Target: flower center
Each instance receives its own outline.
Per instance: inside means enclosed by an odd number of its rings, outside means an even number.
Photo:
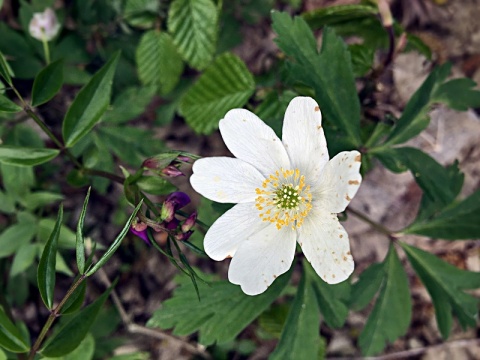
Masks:
[[[310,186],[305,184],[305,178],[298,169],[292,170],[286,170],[282,168],[270,175],[263,181],[261,188],[255,189],[258,196],[255,201],[255,206],[260,212],[259,216],[264,221],[268,221],[272,223],[276,223],[276,227],[280,229],[284,226],[291,226],[293,230],[301,226],[305,218],[311,209],[312,196],[310,192]]]

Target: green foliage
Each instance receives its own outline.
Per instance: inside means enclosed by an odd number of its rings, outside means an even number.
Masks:
[[[0,307],[0,346],[12,352],[17,353],[23,353],[29,351],[29,346],[19,330],[15,325],[9,318],[2,307]]]
[[[359,344],[364,355],[369,356],[381,352],[384,348],[387,342],[393,342],[396,338],[405,334],[408,328],[411,317],[411,302],[408,279],[393,245],[392,245],[386,258],[382,265],[383,269],[383,279],[376,303],[359,338]],[[370,295],[373,291],[370,290]]]
[[[63,69],[64,65],[63,60],[59,60],[50,64],[39,72],[35,78],[32,90],[32,106],[36,107],[37,106],[47,102],[59,91],[63,83]]]
[[[180,287],[176,289],[173,297],[163,303],[162,307],[155,312],[152,318],[146,324],[151,327],[159,327],[165,329],[174,328],[174,334],[182,336],[199,331],[199,342],[205,345],[210,345],[216,342],[223,343],[234,339],[238,334],[242,330],[255,319],[277,298],[288,282],[291,272],[289,272],[276,279],[267,291],[257,296],[249,296],[244,294],[239,287],[225,281],[213,281],[206,285],[202,283],[198,284],[201,298],[200,302],[188,281],[181,279]]]
[[[0,163],[7,164],[19,166],[33,166],[41,164],[49,161],[56,157],[59,153],[59,150],[54,149],[38,148],[29,148],[10,146],[6,146],[2,145],[0,148]]]
[[[12,78],[10,77],[14,76],[13,72],[7,62],[3,54],[0,51],[0,74],[7,83],[7,84],[12,85]]]
[[[194,85],[188,90],[182,98],[179,108],[180,114],[185,117],[188,124],[198,133],[209,134],[218,128],[219,121],[225,114],[229,110],[233,108],[242,107],[254,92],[255,84],[254,79],[243,62],[236,56],[230,53],[224,53],[218,57],[209,66]]]
[[[76,235],[76,260],[79,273],[83,275],[85,271],[85,256],[84,239],[83,232],[84,222],[86,214],[86,211],[91,191],[90,187],[87,192],[79,219],[77,224]]]
[[[101,70],[96,73],[88,83],[80,90],[65,116],[62,132],[66,147],[71,147],[89,132],[101,118],[110,102],[110,97],[112,81],[119,56],[119,52],[107,62]]]
[[[448,338],[452,324],[452,315],[455,315],[463,328],[476,326],[478,311],[479,300],[473,296],[464,292],[464,290],[480,288],[480,274],[459,269],[441,260],[434,255],[404,243],[400,244],[405,251],[412,266],[430,294],[435,308],[438,327],[443,337]]]
[[[327,25],[329,26],[357,20],[371,17],[378,15],[378,10],[375,6],[359,4],[354,4],[350,5],[343,5],[323,7],[303,13],[302,16],[311,28],[317,29]]]
[[[145,85],[153,85],[157,86],[161,94],[169,94],[177,84],[183,71],[183,62],[176,49],[169,34],[155,30],[151,30],[143,34],[136,51],[136,59],[140,81]]]
[[[385,275],[386,277],[385,268],[385,263],[375,263],[362,272],[357,282],[352,287],[349,305],[353,310],[360,310],[366,307],[370,302],[378,291],[383,282]]]
[[[96,318],[112,289],[112,286],[91,304],[79,312],[67,323],[63,326],[51,337],[47,341],[40,351],[41,354],[45,356],[54,357],[62,356],[68,354],[78,347],[87,335]]]
[[[191,66],[200,70],[204,69],[209,63],[214,55],[217,38],[218,14],[217,9],[213,1],[209,0],[174,0],[171,4],[168,15],[168,30],[172,35],[173,41],[184,60]]]
[[[315,89],[316,99],[321,106],[322,113],[325,117],[346,134],[348,141],[354,146],[360,144],[360,105],[357,94],[355,84],[350,55],[345,44],[335,33],[332,29],[326,28],[324,32],[321,53],[317,52],[317,44],[313,35],[306,22],[300,17],[292,18],[286,13],[273,12],[272,17],[274,30],[278,36],[275,40],[277,44],[286,54],[294,59],[296,63],[288,63],[288,71],[294,79]]]
[[[43,357],[43,359],[50,360],[89,360],[93,359],[94,352],[95,348],[95,340],[92,335],[88,333],[78,346],[71,352],[63,356],[55,357]]]
[[[279,341],[275,351],[271,354],[270,359],[287,359],[295,357],[301,359],[317,359],[320,348],[319,336],[320,320],[318,310],[318,305],[313,287],[313,284],[316,274],[305,260],[303,265],[304,271],[294,300],[292,304]]]
[[[0,112],[12,113],[16,113],[22,111],[22,107],[21,107],[3,95],[0,95]]]
[[[53,296],[55,285],[55,274],[57,254],[57,250],[60,228],[63,218],[63,207],[61,204],[58,214],[55,226],[43,250],[41,258],[38,266],[37,279],[38,287],[43,301],[47,308],[51,309],[53,305]]]

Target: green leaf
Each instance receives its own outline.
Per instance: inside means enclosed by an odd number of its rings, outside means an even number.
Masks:
[[[333,25],[354,20],[375,16],[378,14],[378,9],[376,6],[356,4],[350,5],[343,5],[323,7],[314,10],[308,11],[302,14],[303,19],[314,29],[318,29],[326,25]]]
[[[217,8],[212,0],[175,0],[171,3],[168,15],[168,30],[172,35],[173,41],[181,55],[188,64],[197,69],[201,70],[205,68],[211,60],[214,54],[217,37],[218,15]]]
[[[198,133],[209,134],[218,128],[219,121],[229,109],[242,107],[254,92],[255,88],[255,83],[253,77],[241,59],[230,53],[224,53],[215,59],[200,77],[196,83],[188,90],[182,98],[179,108],[180,114],[185,117],[188,124]]]
[[[291,359],[295,358],[302,359],[317,359],[320,347],[319,337],[320,321],[318,310],[318,306],[313,285],[314,277],[317,277],[306,260],[303,264],[304,271],[294,300],[292,304],[279,341],[274,351],[269,358],[273,360],[278,359]]]
[[[404,243],[400,243],[416,273],[424,284],[431,296],[436,311],[436,315],[438,326],[443,337],[447,338],[450,332],[452,321],[452,314],[456,316],[464,329],[468,326],[475,327],[478,311],[479,299],[462,291],[468,289],[475,289],[480,287],[480,274],[459,269],[441,260],[434,255]]]
[[[474,239],[480,237],[480,223],[479,219],[480,203],[480,190],[478,190],[468,197],[445,208],[430,219],[419,219],[402,231],[408,234],[415,234],[438,238],[451,240],[464,239]]]
[[[89,332],[76,349],[64,356],[56,357],[43,357],[42,360],[89,360],[93,359],[93,356],[95,352],[95,339]]]
[[[55,284],[56,257],[57,253],[57,248],[60,229],[63,218],[63,205],[61,205],[59,209],[56,224],[45,246],[38,266],[37,277],[37,281],[40,294],[44,303],[48,309],[51,309],[53,305],[53,296]]]
[[[58,248],[71,249],[75,249],[76,245],[76,240],[75,233],[66,226],[62,224],[61,226],[59,238],[58,243]],[[38,228],[37,235],[38,239],[42,242],[47,242],[50,236],[52,230],[55,226],[56,221],[51,218],[42,218],[38,223]]]
[[[324,28],[322,46],[320,55],[317,50],[317,43],[305,20],[299,17],[292,18],[286,13],[272,12],[273,28],[278,36],[275,40],[280,49],[288,56],[293,58],[296,62],[289,64],[289,71],[295,79],[315,89],[316,98],[325,117],[345,132],[352,146],[361,145],[360,132],[360,105],[355,84],[350,55],[344,42],[329,28]]]
[[[164,195],[175,191],[176,187],[169,182],[165,179],[158,176],[142,176],[136,183],[142,191],[150,194],[157,195]]]
[[[40,191],[36,192],[30,193],[25,194],[22,198],[19,199],[20,204],[29,210],[34,210],[51,204],[55,202],[63,200],[63,196],[64,195],[45,191]]]
[[[198,286],[200,292],[201,302],[197,297],[190,284],[189,279],[184,280],[181,286],[175,290],[173,297],[163,303],[161,308],[156,310],[152,318],[148,321],[147,326],[158,327],[165,329],[174,328],[174,334],[182,336],[199,331],[199,342],[205,345],[210,345],[216,342],[221,343],[233,340],[241,331],[265,310],[280,294],[288,282],[292,271],[290,271],[275,280],[265,293],[255,296],[249,296],[244,294],[239,287],[226,281],[213,281],[208,286],[199,281]]]
[[[117,52],[91,79],[79,92],[66,114],[64,120],[62,129],[65,146],[71,147],[90,131],[101,118],[103,114],[109,105],[112,83],[115,70],[119,57],[119,53]]]
[[[23,272],[28,268],[34,263],[37,252],[37,246],[30,244],[25,244],[19,248],[14,257],[10,271],[10,277],[12,278],[17,275]]]
[[[0,111],[2,112],[11,113],[15,113],[19,112],[23,110],[23,108],[15,103],[5,96],[4,95],[0,95]]]
[[[348,46],[349,51],[351,55],[352,67],[355,77],[363,76],[373,69],[374,55],[374,49],[365,45],[359,44],[353,44]]]
[[[375,263],[369,267],[361,273],[358,281],[353,285],[350,300],[349,307],[356,311],[358,311],[366,307],[373,298],[378,291],[383,282],[384,278],[386,275],[384,269],[385,263]]]
[[[140,81],[145,85],[154,85],[158,86],[161,94],[167,94],[173,90],[177,84],[183,71],[184,66],[181,58],[177,50],[170,37],[167,33],[155,30],[151,30],[143,34],[136,51],[136,60]]]
[[[76,257],[77,265],[79,273],[83,275],[85,271],[85,257],[84,240],[83,231],[84,223],[86,212],[91,190],[91,187],[89,187],[84,202],[80,216],[78,222],[76,232]]]
[[[59,91],[63,83],[63,69],[64,65],[63,60],[59,60],[50,64],[46,67],[40,71],[40,72],[35,78],[32,90],[32,106],[36,107],[37,106],[47,102]]]
[[[141,200],[132,213],[126,223],[124,227],[116,238],[107,250],[98,261],[98,262],[94,264],[91,268],[86,271],[86,278],[93,274],[106,263],[118,248],[120,245],[123,239],[126,235],[130,229],[131,224],[137,213],[140,209],[143,203],[143,200]]]
[[[25,220],[24,222],[19,220],[19,222],[5,229],[0,235],[0,258],[6,257],[11,255],[18,251],[21,247],[29,243],[33,238],[36,232],[36,225],[34,221]]]
[[[122,92],[121,94],[116,97],[111,107],[104,115],[102,121],[105,123],[113,123],[117,124],[124,123],[135,118],[136,118],[142,114],[150,103],[156,91],[156,86],[145,86],[141,87],[131,87]]]
[[[445,64],[433,70],[424,82],[411,98],[407,104],[400,118],[396,123],[391,133],[387,139],[384,145],[393,145],[402,143],[416,136],[428,126],[430,120],[428,114],[428,112],[432,103],[432,96],[437,85],[445,80],[450,71],[451,65],[449,64]]]
[[[466,78],[457,78],[449,81],[437,87],[432,97],[434,101],[443,103],[454,110],[465,111],[471,108],[480,108],[480,91],[473,89],[477,84],[472,79]]]
[[[0,161],[1,163],[19,166],[33,166],[41,164],[49,161],[56,157],[59,153],[59,150],[54,149],[40,148],[33,148],[10,146],[0,146]]]
[[[330,285],[325,282],[315,273],[313,269],[304,266],[305,269],[312,272],[312,282],[318,302],[318,306],[323,319],[327,325],[333,328],[338,328],[343,326],[348,314],[348,309],[345,304],[348,299],[350,290],[350,285],[348,282],[344,282],[334,285]]]
[[[0,51],[0,76],[2,76],[7,83],[11,86],[12,85],[12,81],[11,77],[15,76],[14,75],[13,72],[10,67],[3,54]]]
[[[86,281],[83,281],[74,291],[65,303],[61,309],[61,313],[65,315],[74,313],[78,311],[82,306],[84,302],[85,298],[86,290]],[[78,280],[79,276],[77,276],[74,281],[75,282]]]
[[[147,29],[153,27],[158,16],[159,8],[160,3],[155,0],[126,0],[124,9],[123,14],[125,18],[129,25],[136,27]]]
[[[94,302],[75,315],[71,320],[58,330],[55,335],[50,337],[40,351],[43,356],[56,357],[65,355],[76,349],[87,335],[99,312],[109,295],[114,285],[111,287]]]
[[[365,357],[381,352],[384,348],[387,342],[392,342],[406,333],[411,320],[411,300],[410,296],[408,278],[404,270],[393,245],[392,245],[386,258],[383,264],[385,275],[375,306],[370,315],[359,338],[359,344]]]
[[[23,353],[29,351],[29,345],[25,342],[24,338],[17,327],[14,325],[5,312],[1,306],[0,309],[0,346],[12,352],[17,353]]]

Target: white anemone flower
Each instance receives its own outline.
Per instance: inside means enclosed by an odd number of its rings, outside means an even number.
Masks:
[[[50,8],[46,8],[44,12],[38,13],[34,13],[32,18],[29,24],[29,32],[32,37],[38,40],[43,41],[51,41],[58,33],[61,27],[59,23],[56,15],[54,11]]]
[[[296,97],[290,103],[285,113],[282,141],[277,137],[273,130],[254,114],[245,109],[231,109],[220,122],[220,131],[227,147],[236,158],[224,157],[215,157],[199,159],[194,163],[191,184],[196,191],[205,197],[220,203],[237,203],[210,227],[204,239],[204,248],[209,257],[217,261],[232,258],[228,273],[229,281],[240,286],[247,295],[256,295],[264,292],[276,277],[288,271],[293,261],[297,242],[301,247],[305,256],[320,277],[328,283],[333,284],[346,280],[354,270],[347,232],[339,222],[336,214],[344,211],[358,189],[362,179],[360,174],[361,154],[357,151],[344,151],[330,159],[321,122],[322,118],[319,106],[311,97]]]

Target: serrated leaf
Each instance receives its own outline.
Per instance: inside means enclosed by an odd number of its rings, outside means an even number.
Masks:
[[[384,267],[385,275],[382,286],[375,305],[366,323],[358,341],[364,355],[369,356],[376,354],[382,351],[388,342],[392,342],[406,333],[411,320],[411,302],[408,279],[393,245],[391,245],[389,252],[384,262]]]
[[[214,54],[217,37],[218,15],[217,8],[212,0],[175,0],[171,3],[168,15],[168,29],[172,36],[174,44],[177,46],[178,50],[187,63],[196,69],[201,70],[205,68],[211,60]]]
[[[269,358],[273,360],[278,359],[314,359],[318,357],[319,347],[319,337],[320,319],[318,306],[313,285],[314,277],[317,277],[306,260],[303,264],[304,271],[294,300],[292,304],[279,341],[274,351]]]
[[[445,104],[452,109],[460,111],[465,111],[471,108],[476,108],[480,107],[480,91],[473,89],[477,84],[472,79],[466,78],[457,78],[449,81],[437,87],[433,95],[433,101],[440,102]]]
[[[76,235],[76,258],[77,266],[79,273],[83,275],[85,271],[85,254],[84,241],[83,230],[87,207],[91,191],[91,187],[89,187],[87,192],[79,219],[77,224]]]
[[[13,260],[9,275],[11,278],[21,273],[31,266],[34,263],[37,252],[36,246],[31,244],[25,244],[18,249]]]
[[[385,143],[385,145],[393,145],[402,143],[412,138],[417,135],[427,127],[430,121],[428,114],[428,111],[432,102],[431,98],[436,86],[441,82],[443,82],[450,71],[451,65],[446,64],[433,70],[423,83],[410,99],[403,112]]]
[[[37,277],[37,282],[40,294],[43,301],[47,308],[51,309],[53,305],[53,296],[55,284],[55,279],[57,248],[60,229],[63,218],[63,205],[61,205],[59,209],[57,219],[55,225],[42,253],[38,266]]]
[[[348,139],[352,147],[361,144],[360,133],[360,105],[356,89],[350,56],[346,46],[342,39],[336,35],[333,29],[325,28],[323,34],[322,47],[320,55],[317,50],[317,43],[305,20],[299,17],[292,18],[286,13],[272,12],[273,30],[277,33],[276,43],[285,54],[295,59],[296,63],[289,63],[289,71],[293,78],[315,89],[316,98],[325,117],[346,133]]]
[[[480,287],[480,273],[471,272],[459,269],[441,260],[434,255],[404,243],[399,243],[405,251],[412,266],[430,294],[436,311],[437,324],[443,337],[448,338],[452,322],[452,314],[456,316],[464,329],[468,326],[475,327],[478,311],[479,300],[471,295],[464,292],[463,290],[470,289],[475,289]]]
[[[54,149],[40,148],[33,148],[10,146],[0,146],[0,162],[7,164],[19,166],[33,166],[41,164],[49,161],[56,157],[59,153],[59,150]]]
[[[184,284],[176,289],[172,298],[164,302],[161,308],[156,310],[152,318],[148,321],[147,326],[167,329],[174,328],[174,334],[182,336],[199,331],[199,342],[205,345],[210,345],[216,342],[221,343],[233,340],[240,332],[266,309],[279,295],[288,282],[292,271],[290,271],[275,280],[265,293],[255,296],[248,296],[241,291],[240,287],[225,281],[212,281],[209,286],[199,282],[198,286],[200,293],[201,301],[198,300],[196,294],[191,285]]]
[[[177,84],[183,71],[184,66],[181,58],[177,50],[170,37],[167,33],[155,30],[151,30],[143,34],[136,51],[136,60],[140,81],[145,85],[155,85],[159,87],[160,93],[167,94],[172,91]]]
[[[385,263],[375,263],[369,267],[361,273],[358,281],[352,286],[352,290],[349,305],[353,310],[358,311],[366,307],[373,298],[378,291],[383,282],[385,275],[384,269]]]
[[[5,312],[1,306],[0,309],[0,346],[12,352],[17,353],[21,353],[28,352],[29,348],[18,328],[14,325]]]
[[[64,65],[63,60],[59,60],[50,64],[46,67],[40,71],[40,72],[35,78],[32,90],[32,106],[36,107],[37,106],[47,102],[59,91],[63,83],[63,69]]]
[[[108,106],[110,101],[111,88],[116,66],[120,55],[118,51],[90,80],[79,92],[66,114],[63,123],[62,133],[65,142],[65,146],[70,147],[75,144],[92,129],[101,118]]]
[[[10,113],[15,113],[19,112],[23,110],[23,108],[5,96],[4,95],[0,95],[0,110],[1,112]]]
[[[224,53],[215,59],[200,77],[196,83],[185,93],[181,100],[179,108],[180,114],[185,117],[188,124],[198,133],[209,134],[218,128],[218,123],[228,110],[235,108],[242,107],[247,101],[253,93],[255,89],[255,83],[253,77],[241,59],[230,53]]]
[[[116,238],[104,254],[100,258],[91,268],[86,271],[85,276],[88,277],[93,274],[106,263],[118,248],[120,245],[123,239],[126,235],[130,229],[131,224],[137,213],[140,209],[143,203],[143,200],[141,200],[132,213],[128,219],[124,227]]]
[[[54,335],[48,339],[46,343],[40,351],[43,356],[56,357],[65,355],[69,353],[79,346],[88,333],[102,307],[109,295],[114,285],[108,289],[94,302],[79,312]]]
[[[479,215],[480,207],[480,190],[478,190],[468,197],[447,207],[431,218],[422,220],[416,221],[401,232],[411,234],[415,234],[438,238],[451,240],[464,239],[474,239],[480,237],[480,219]]]

